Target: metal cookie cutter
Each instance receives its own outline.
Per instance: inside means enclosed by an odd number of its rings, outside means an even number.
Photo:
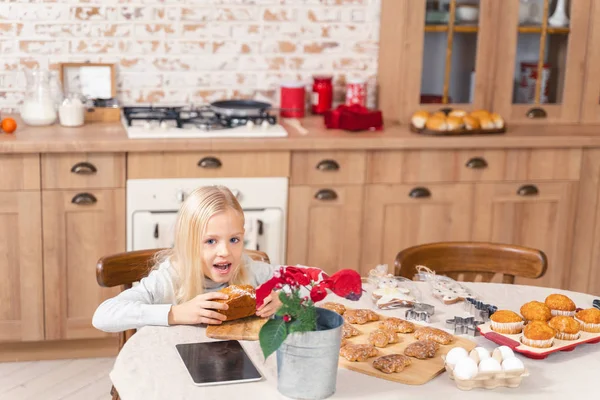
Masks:
[[[593,302],[593,307],[598,308],[596,309],[600,309],[600,299],[594,299]]]
[[[412,308],[408,309],[405,313],[405,319],[409,320],[413,320],[419,322],[424,322],[429,323],[430,319],[430,316],[434,314],[435,310],[434,306],[422,303],[415,303]]]
[[[476,336],[480,335],[477,325],[483,324],[483,322],[475,319],[474,317],[470,317],[464,318],[456,316],[456,317],[452,319],[446,320],[446,324],[448,328],[453,328],[455,335],[467,334],[469,335]]]
[[[467,298],[464,303],[465,305],[465,310],[470,314],[474,316],[475,320],[479,321],[488,322],[490,317],[493,313],[497,311],[497,307],[493,305],[482,302],[473,298]]]

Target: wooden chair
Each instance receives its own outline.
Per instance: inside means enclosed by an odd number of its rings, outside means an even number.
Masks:
[[[149,249],[119,253],[103,257],[98,260],[96,268],[96,276],[98,284],[103,287],[111,287],[122,286],[123,290],[131,288],[133,283],[138,281],[147,276],[151,269],[155,263],[157,253],[163,249]],[[262,251],[250,250],[243,250],[254,260],[270,263],[268,255]],[[119,333],[119,352],[125,343],[135,332],[135,330],[129,330]],[[111,390],[112,400],[120,400],[119,396],[113,385]]]
[[[543,276],[547,268],[547,257],[542,251],[530,248],[515,245],[479,242],[441,242],[414,246],[403,250],[398,253],[395,260],[395,274],[412,280],[417,271],[416,266],[423,265],[439,274],[444,275],[456,280],[467,281],[475,281],[490,282],[496,274],[502,274],[502,283],[513,284],[516,277],[535,279]]]

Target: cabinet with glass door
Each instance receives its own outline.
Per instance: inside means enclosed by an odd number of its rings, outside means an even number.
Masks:
[[[580,121],[581,100],[584,89],[584,73],[592,0],[502,0],[500,5],[497,21],[497,65],[493,107],[508,120],[513,122],[566,123],[576,123]]]

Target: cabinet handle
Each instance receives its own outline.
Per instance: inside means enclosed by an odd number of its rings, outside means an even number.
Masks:
[[[328,159],[320,161],[317,165],[316,168],[321,171],[335,171],[339,170],[340,166],[339,165],[335,160]]]
[[[469,160],[465,165],[467,168],[476,169],[482,169],[487,168],[488,164],[486,160],[483,158],[478,157],[474,157]]]
[[[529,110],[526,114],[527,117],[531,119],[537,119],[546,118],[547,114],[545,110],[541,108],[536,107]]]
[[[430,190],[424,187],[417,187],[413,189],[409,192],[409,197],[414,198],[426,198],[431,197],[431,193]]]
[[[337,194],[334,190],[328,189],[321,189],[316,193],[314,197],[318,200],[328,201],[337,199]]]
[[[218,158],[214,157],[204,157],[199,161],[197,165],[200,167],[210,169],[216,169],[221,167],[222,163]]]
[[[517,190],[517,194],[520,196],[532,196],[540,194],[538,188],[534,185],[523,185]]]
[[[97,172],[97,168],[92,164],[88,162],[80,162],[72,166],[71,171],[72,173],[84,175],[91,175],[96,173]]]
[[[92,194],[88,193],[79,193],[73,197],[71,201],[73,204],[82,205],[88,205],[93,204],[97,202],[97,198]]]

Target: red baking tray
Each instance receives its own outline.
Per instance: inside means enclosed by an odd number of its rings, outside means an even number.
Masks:
[[[581,337],[577,340],[571,341],[555,339],[552,347],[543,349],[526,346],[520,342],[522,334],[504,334],[491,331],[490,322],[478,326],[480,333],[489,340],[501,345],[505,345],[511,348],[512,350],[532,359],[544,359],[550,354],[561,351],[571,351],[580,344],[592,344],[600,342],[600,333],[591,333],[581,331]]]

